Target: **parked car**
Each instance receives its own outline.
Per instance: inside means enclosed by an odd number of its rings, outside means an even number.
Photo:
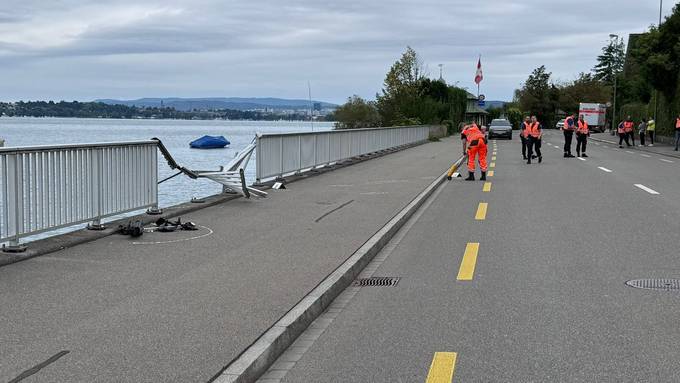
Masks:
[[[489,138],[500,137],[507,137],[508,139],[512,139],[512,125],[508,120],[504,119],[493,119],[489,127]]]
[[[556,124],[555,128],[558,129],[562,129],[564,127],[565,119],[560,119],[562,120],[559,120]]]

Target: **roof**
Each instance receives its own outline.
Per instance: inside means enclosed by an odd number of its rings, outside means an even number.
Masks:
[[[466,110],[466,114],[482,114],[487,115],[490,113],[480,107],[476,104],[468,103]]]

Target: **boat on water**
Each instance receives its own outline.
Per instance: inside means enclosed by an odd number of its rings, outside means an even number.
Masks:
[[[223,148],[229,145],[231,143],[223,136],[212,136],[206,135],[191,142],[189,147],[199,149],[210,149]]]

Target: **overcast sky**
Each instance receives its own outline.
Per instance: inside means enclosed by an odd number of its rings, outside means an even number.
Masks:
[[[484,72],[482,91],[491,100],[508,100],[532,69],[544,63],[557,79],[572,80],[578,72],[590,70],[611,32],[622,36],[643,31],[658,20],[659,1],[653,0],[397,0],[347,0],[326,2],[317,0],[131,0],[107,1],[62,0],[1,0],[0,15],[0,100],[13,101],[24,99],[91,100],[96,98],[185,97],[217,97],[221,96],[307,98],[307,81],[311,82],[313,98],[339,103],[354,93],[371,99],[380,89],[386,72],[409,44],[419,53],[428,66],[431,77],[439,77],[438,63],[444,64],[444,79],[472,90],[477,57],[481,53]],[[675,2],[665,0],[664,15],[668,15]]]

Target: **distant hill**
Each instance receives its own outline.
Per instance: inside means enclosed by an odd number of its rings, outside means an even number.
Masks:
[[[485,101],[485,106],[481,108],[487,110],[491,108],[501,108],[508,102],[502,101],[487,101],[489,100]]]
[[[95,101],[113,105],[121,105],[143,107],[161,107],[161,101],[164,107],[171,107],[181,111],[216,109],[223,109],[242,110],[271,109],[283,110],[288,109],[306,109],[310,107],[310,101],[299,99],[261,98],[249,98],[229,97],[227,98],[144,98],[133,100],[100,99]],[[320,102],[322,109],[335,108],[339,105],[330,103],[317,101],[312,102]]]

